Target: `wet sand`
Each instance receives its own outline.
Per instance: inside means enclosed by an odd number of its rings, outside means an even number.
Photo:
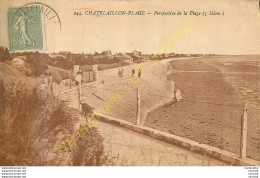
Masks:
[[[239,154],[240,142],[240,127],[241,123],[240,119],[242,114],[244,102],[250,102],[248,125],[249,129],[248,137],[247,156],[259,160],[260,151],[259,126],[259,102],[258,82],[259,74],[255,74],[260,71],[256,64],[253,61],[258,59],[253,58],[237,57],[238,58],[226,57],[224,58],[206,58],[190,60],[175,61],[171,62],[172,68],[181,72],[174,72],[168,76],[168,80],[172,80],[176,83],[176,88],[180,90],[183,99],[172,106],[165,106],[155,110],[148,114],[146,126],[152,127],[194,140],[203,143],[233,152]],[[227,61],[234,65],[223,65]],[[251,66],[245,65],[248,60]],[[240,88],[248,90],[244,93]],[[249,72],[254,74],[248,74]]]

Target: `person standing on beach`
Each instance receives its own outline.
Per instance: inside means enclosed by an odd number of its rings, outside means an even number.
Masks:
[[[118,69],[118,76],[121,77],[121,71],[122,70]]]
[[[132,77],[133,77],[135,73],[135,69],[132,69],[132,75],[131,73]]]
[[[138,71],[138,78],[141,78],[142,74],[142,72],[140,68]]]
[[[124,69],[122,69],[121,72],[121,77],[125,76],[124,75]]]

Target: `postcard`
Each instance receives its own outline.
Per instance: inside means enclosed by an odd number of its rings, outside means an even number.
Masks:
[[[260,50],[260,14],[259,1],[255,0],[152,0],[113,0],[109,1],[89,0],[1,0],[0,5],[0,131],[0,166],[7,166],[259,166],[260,154]]]

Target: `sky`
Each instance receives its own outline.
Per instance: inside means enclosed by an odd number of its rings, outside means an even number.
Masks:
[[[156,16],[152,15],[138,16],[102,16],[98,17],[94,16],[74,16],[74,12],[84,12],[88,10],[116,11],[117,10],[135,11],[139,10],[153,13],[155,11],[165,12],[170,11],[185,11],[189,13],[191,11],[204,12],[215,11],[224,12],[224,16],[203,16],[199,22],[193,25],[191,29],[169,49],[169,52],[177,53],[232,54],[260,54],[260,13],[258,0],[184,0],[180,1],[174,0],[132,0],[129,2],[122,0],[105,1],[77,0],[45,0],[43,1],[38,1],[46,4],[53,8],[59,16],[61,21],[61,30],[58,25],[45,20],[44,37],[45,47],[42,51],[49,52],[69,51],[77,53],[88,53],[101,52],[105,50],[110,50],[114,53],[119,52],[129,52],[136,50],[146,53],[156,53],[180,28],[184,24],[188,22],[192,24],[197,21],[199,16],[182,15],[178,16]],[[7,13],[8,8],[22,6],[31,1],[21,0],[1,0],[0,5],[0,45],[8,47]]]

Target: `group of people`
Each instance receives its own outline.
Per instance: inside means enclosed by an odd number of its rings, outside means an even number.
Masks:
[[[76,75],[75,77],[75,81],[76,85],[79,85],[81,83],[82,79],[82,74],[81,70],[79,70]],[[119,77],[123,77],[124,75],[124,69],[118,69],[118,75]],[[140,68],[138,71],[138,78],[141,78],[142,74],[142,72]],[[132,75],[132,78],[135,74],[135,69],[132,69],[131,77]]]
[[[138,71],[138,78],[141,78],[142,74],[142,72],[140,68]],[[135,69],[132,69],[132,73],[131,76],[133,77],[135,74]]]
[[[123,77],[124,75],[124,69],[118,69],[118,75],[119,77]],[[142,72],[140,68],[138,71],[138,78],[141,78],[142,74]],[[131,77],[132,75],[132,78],[135,74],[135,69],[132,69]]]

